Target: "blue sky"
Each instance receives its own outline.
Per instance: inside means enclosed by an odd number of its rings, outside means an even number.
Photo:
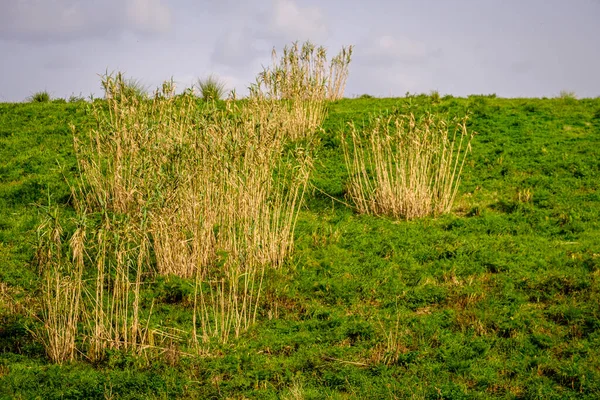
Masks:
[[[180,89],[191,86],[195,80],[213,74],[221,78],[229,87],[242,95],[264,65],[270,65],[271,48],[279,49],[293,41],[310,40],[327,48],[331,57],[344,45],[355,45],[345,96],[352,97],[367,93],[376,96],[403,96],[406,92],[427,93],[432,90],[459,96],[494,93],[503,97],[553,97],[563,90],[575,92],[578,97],[599,97],[600,90],[600,0],[424,0],[418,1],[296,0],[0,0],[0,101],[21,101],[36,91],[47,90],[54,97],[102,95],[98,73],[121,71],[153,88],[172,76]]]

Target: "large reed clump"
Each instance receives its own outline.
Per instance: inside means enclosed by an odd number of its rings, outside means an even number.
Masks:
[[[344,47],[328,64],[326,51],[324,47],[318,47],[307,41],[300,47],[296,41],[290,47],[286,46],[283,51],[283,56],[279,59],[274,48],[272,53],[273,63],[272,67],[264,69],[259,75],[255,84],[250,87],[250,98],[261,101],[283,101],[286,106],[290,124],[285,127],[286,135],[293,140],[306,138],[311,136],[321,124],[326,114],[326,100],[338,100],[343,96],[352,52],[352,46]]]
[[[450,211],[459,186],[461,175],[473,134],[468,133],[466,125],[467,117],[460,119],[448,119],[436,114],[429,114],[417,119],[413,114],[387,117],[381,116],[375,118],[369,126],[362,130],[357,129],[353,123],[350,124],[350,145],[344,136],[343,145],[346,165],[350,174],[348,185],[348,197],[359,212],[380,215],[387,215],[397,218],[410,219],[430,215],[438,215]]]
[[[241,108],[231,101],[224,111],[214,110],[200,118],[191,140],[183,146],[190,154],[188,161],[173,168],[181,168],[175,175],[182,177],[176,190],[165,201],[159,210],[151,214],[158,272],[196,277],[195,316],[200,320],[201,336],[194,330],[193,337],[206,341],[213,337],[226,342],[231,333],[238,335],[256,319],[265,269],[280,266],[293,248],[293,231],[311,165],[309,153],[296,143],[289,152],[284,148],[287,142],[281,135],[281,126],[286,117],[281,108],[264,109],[267,104],[249,101]]]
[[[273,171],[271,167],[249,172],[234,169],[244,166],[232,164],[222,185],[227,187],[228,198],[222,200],[221,204],[226,211],[218,216],[214,239],[218,257],[198,271],[196,306],[200,316],[203,340],[207,340],[210,336],[216,337],[225,342],[232,331],[237,336],[256,319],[259,304],[265,269],[280,266],[293,247],[293,232],[299,207],[308,177],[308,162],[301,160],[295,168],[297,175],[292,175],[292,168],[284,162],[278,163],[286,172]],[[277,178],[273,181],[273,173]]]
[[[291,124],[289,110],[277,102],[249,100],[243,105],[230,101],[222,111],[210,102],[199,109],[192,92],[175,97],[173,82],[166,82],[152,99],[144,99],[127,90],[127,81],[118,74],[102,78],[107,101],[92,103],[91,112],[97,122],[94,128],[82,133],[74,131],[74,144],[79,167],[79,182],[72,190],[74,207],[81,226],[78,236],[79,249],[85,249],[88,280],[82,281],[83,257],[77,256],[77,263],[63,264],[68,257],[63,248],[46,239],[40,247],[40,263],[52,272],[44,289],[46,295],[62,299],[60,304],[48,303],[46,307],[46,348],[54,352],[51,339],[67,335],[72,350],[77,332],[81,336],[82,350],[92,360],[103,359],[107,349],[118,349],[142,354],[157,343],[155,336],[166,330],[153,328],[150,322],[152,307],[142,307],[141,292],[155,274],[195,278],[194,314],[190,335],[195,345],[215,338],[223,343],[232,334],[238,335],[257,319],[265,269],[279,267],[293,249],[293,231],[311,167],[310,150],[299,143],[290,143],[282,128]],[[51,316],[78,302],[69,301],[74,296],[81,300],[69,321],[54,321]],[[41,237],[53,237],[50,224],[40,227]],[[61,353],[52,359],[72,359],[73,353]],[[83,329],[78,332],[74,321],[82,321]],[[74,295],[72,281],[77,282],[79,290]]]

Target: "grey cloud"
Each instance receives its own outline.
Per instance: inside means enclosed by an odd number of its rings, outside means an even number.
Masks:
[[[385,34],[368,38],[357,46],[355,54],[355,60],[359,63],[366,65],[376,65],[380,67],[389,66],[396,66],[400,64],[411,65],[422,64],[433,58],[441,55],[442,51],[438,48],[431,48],[425,43],[400,35],[391,35]]]
[[[227,66],[238,66],[246,64],[250,61],[255,59],[259,54],[251,29],[247,27],[243,27],[226,33],[217,38],[211,57],[212,61],[215,63]]]
[[[126,20],[133,29],[143,33],[155,33],[160,34],[168,32],[171,28],[172,20],[170,9],[160,0],[129,0],[125,2],[126,4]]]
[[[436,88],[431,75],[432,63],[434,67],[444,55],[440,48],[405,35],[384,33],[382,34],[370,34],[358,43],[355,49],[348,85],[347,94],[349,96],[362,94],[359,90],[378,96],[400,96],[408,92],[422,91],[421,87],[426,87],[430,90]]]
[[[533,68],[533,63],[529,61],[525,60],[518,60],[520,61],[513,62],[510,66],[511,71],[516,73],[519,74],[524,74],[532,72]]]
[[[55,70],[74,69],[79,67],[82,65],[81,61],[72,56],[67,54],[68,55],[54,56],[50,56],[43,64],[44,69],[49,70]]]
[[[51,43],[72,41],[84,39],[104,37],[112,37],[126,31],[145,34],[162,34],[168,32],[172,25],[172,14],[169,8],[160,0],[88,0],[5,0],[0,7],[0,39],[13,41]]]
[[[269,35],[275,37],[280,37],[287,41],[304,41],[308,40],[317,41],[324,41],[329,34],[324,14],[321,9],[315,6],[301,7],[293,0],[273,0],[273,5],[269,19]]]
[[[279,49],[285,45],[295,41],[303,42],[309,40],[319,43],[325,41],[329,34],[325,16],[319,7],[313,6],[302,7],[294,0],[271,0],[271,7],[256,10],[252,12],[247,10],[237,27],[232,29],[229,27],[216,41],[211,60],[216,63],[232,67],[236,66],[242,68],[259,60],[268,60],[273,47]]]

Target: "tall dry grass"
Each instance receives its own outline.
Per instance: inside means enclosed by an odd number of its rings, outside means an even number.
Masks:
[[[326,49],[307,42],[300,46],[297,41],[290,46],[283,47],[283,55],[279,58],[274,48],[272,54],[272,66],[263,70],[258,76],[255,84],[250,86],[250,98],[259,101],[281,101],[287,106],[287,114],[292,117],[294,123],[285,127],[286,133],[292,140],[303,139],[311,136],[321,124],[326,114],[326,101],[342,99],[346,83],[352,52],[352,46],[344,47],[328,64]]]
[[[151,100],[144,100],[119,87],[126,84],[119,75],[104,77],[103,85],[109,93],[105,103],[94,104],[92,110],[97,125],[88,132],[75,132],[74,141],[79,167],[79,182],[73,189],[75,210],[80,218],[88,216],[88,223],[77,236],[90,257],[87,263],[94,279],[84,282],[78,274],[78,296],[85,295],[84,307],[78,315],[84,324],[83,340],[87,357],[93,360],[103,359],[107,349],[119,349],[140,353],[153,346],[153,331],[149,324],[150,312],[140,307],[141,289],[153,274],[174,275],[195,279],[197,283],[193,330],[194,341],[198,344],[213,338],[226,342],[231,334],[238,335],[256,320],[265,269],[280,266],[293,249],[293,232],[311,166],[310,151],[299,144],[290,144],[280,128],[294,124],[293,116],[276,103],[249,101],[243,107],[231,101],[224,111],[210,105],[200,111],[192,94],[175,97],[169,83]],[[54,290],[47,284],[44,291],[55,298],[68,280],[62,275],[54,272],[51,277],[64,285]],[[47,247],[50,255],[64,256],[59,247]],[[48,303],[49,314],[58,315],[57,306]],[[52,263],[50,256],[39,260],[48,268]],[[77,332],[74,322],[67,333],[74,337]],[[83,258],[78,258],[78,269],[83,270]],[[64,295],[62,307],[71,304]],[[47,316],[48,324],[58,324]],[[39,229],[49,232],[49,225]],[[73,357],[60,355],[52,359]]]
[[[36,256],[43,277],[42,286],[42,312],[43,328],[35,333],[42,343],[50,360],[57,363],[73,360],[76,350],[76,342],[78,331],[78,324],[81,318],[82,277],[84,252],[85,230],[78,226],[68,244],[63,243],[63,228],[60,221],[58,210],[54,208],[52,212],[48,211],[38,230],[38,242]]]
[[[327,99],[333,101],[343,98],[344,93],[349,72],[349,65],[351,61],[353,49],[352,45],[347,47],[343,47],[337,55],[332,58],[329,69],[329,78],[327,82]]]
[[[348,185],[348,197],[359,212],[380,215],[387,215],[397,218],[410,219],[430,215],[438,215],[450,211],[457,193],[466,157],[471,148],[470,144],[473,134],[468,132],[466,127],[467,117],[459,120],[445,118],[440,115],[430,113],[418,119],[413,114],[407,115],[375,118],[369,126],[359,130],[352,122],[350,126],[350,138],[344,137],[343,144],[346,165],[350,174]]]
[[[212,102],[199,104],[190,90],[176,96],[173,81],[165,82],[151,98],[138,96],[121,73],[102,77],[106,100],[92,103],[91,111],[96,123],[92,129],[81,132],[73,127],[75,152],[79,169],[78,183],[72,187],[74,209],[81,224],[71,239],[70,263],[58,267],[53,259],[67,259],[64,248],[47,239],[38,260],[50,273],[43,293],[62,302],[46,304],[46,349],[60,354],[52,359],[63,360],[72,358],[74,354],[52,348],[51,338],[58,337],[54,330],[69,338],[69,349],[74,350],[77,336],[83,353],[91,360],[102,360],[109,348],[144,354],[159,342],[172,343],[167,353],[172,354],[173,339],[168,327],[158,329],[152,325],[152,306],[142,306],[142,291],[155,275],[174,275],[195,280],[194,310],[190,333],[194,344],[200,349],[203,343],[215,340],[226,342],[232,335],[237,336],[255,322],[259,312],[266,268],[278,268],[293,250],[295,224],[312,167],[311,136],[324,118],[327,82],[324,50],[305,45],[301,50],[295,45],[285,51],[281,66],[271,75],[266,70],[253,88],[250,98],[242,102],[228,100],[223,110]],[[350,56],[349,51],[338,58],[330,75],[337,79],[336,93],[340,92]],[[40,227],[41,237],[54,237],[50,224]],[[67,321],[54,321],[51,315],[74,315]]]
[[[150,269],[149,240],[142,222],[134,221],[126,215],[103,215],[98,225],[91,227],[90,238],[90,247],[94,246],[92,259],[95,270],[95,279],[87,284],[87,306],[84,318],[86,326],[87,357],[93,361],[102,360],[107,349],[120,349],[140,354],[148,348],[148,321],[149,315],[141,310],[140,305],[141,290],[145,276],[149,274]],[[145,321],[141,316],[145,313]]]

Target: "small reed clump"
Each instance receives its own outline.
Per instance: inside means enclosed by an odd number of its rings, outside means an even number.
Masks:
[[[473,134],[468,133],[466,125],[467,117],[460,119],[448,119],[436,114],[429,114],[417,119],[413,114],[387,117],[381,116],[375,118],[369,126],[362,130],[357,129],[353,123],[350,124],[350,141],[344,136],[343,145],[346,165],[350,175],[347,190],[347,196],[359,212],[377,215],[386,215],[401,219],[411,219],[431,215],[436,216],[450,211],[458,190],[461,175],[466,157],[471,148],[471,141]]]
[[[83,250],[81,246],[84,239],[84,232],[79,226],[71,238],[70,243],[65,244],[63,230],[57,209],[52,210],[48,209],[45,217],[38,229],[38,245],[36,257],[43,278],[42,285],[42,317],[44,324],[42,329],[34,333],[42,343],[50,360],[57,363],[73,360],[76,350],[77,326],[81,319],[81,301],[83,262]]]

